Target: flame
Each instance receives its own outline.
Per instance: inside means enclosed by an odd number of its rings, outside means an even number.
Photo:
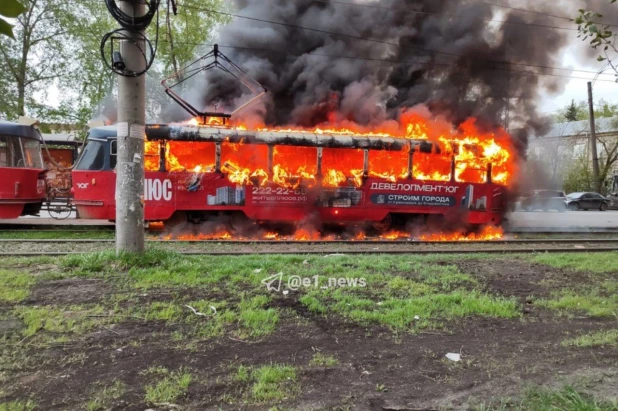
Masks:
[[[199,241],[254,240],[267,240],[275,242],[280,241],[324,241],[341,239],[334,235],[324,235],[316,230],[302,228],[298,228],[292,235],[285,235],[275,232],[265,232],[247,236],[239,235],[225,228],[219,228],[210,233],[170,235],[162,236],[164,240]],[[360,231],[351,238],[352,241],[365,241],[370,242],[378,239],[394,241],[397,240],[410,240],[433,242],[457,241],[457,242],[498,240],[504,238],[504,232],[502,228],[493,226],[485,226],[479,232],[473,233],[454,232],[450,233],[440,233],[424,234],[414,238],[408,232],[392,230],[377,237],[367,237],[366,232]]]
[[[269,128],[263,125],[250,128],[247,124],[233,123],[228,126],[236,129],[292,133],[297,132],[309,132],[321,135],[354,135],[372,137],[385,137],[434,141],[439,146],[439,152],[429,153],[415,152],[413,156],[413,177],[418,180],[486,183],[490,164],[492,182],[509,186],[517,173],[517,158],[515,149],[507,132],[501,129],[486,132],[479,129],[474,118],[470,118],[455,129],[444,120],[431,118],[414,110],[403,110],[399,122],[388,121],[374,127],[363,126],[344,120],[310,129],[295,126]],[[316,166],[317,148],[281,146],[275,147],[272,172],[268,172],[268,148],[264,146],[226,143],[222,145],[222,171],[232,183],[262,186],[271,183],[290,188],[311,187],[319,182],[326,187],[338,187],[352,185],[359,187],[363,184],[364,150],[323,148],[322,157],[322,175],[318,177]],[[167,170],[174,172],[194,170],[199,166],[201,172],[215,172],[215,148],[213,143],[187,142],[168,142],[165,147]],[[369,152],[369,177],[381,179],[392,182],[408,177],[408,152],[376,151]],[[146,171],[155,171],[159,169],[159,142],[146,142]],[[211,116],[205,123],[197,119],[190,120],[188,125],[223,125],[223,119]],[[455,161],[455,176],[451,175],[453,157]],[[333,113],[330,118],[339,118]]]
[[[425,241],[434,241],[438,242],[449,241],[482,241],[497,240],[503,238],[504,232],[501,227],[489,226],[485,226],[480,232],[467,234],[461,233],[451,233],[447,234],[439,233],[429,234],[420,236],[420,240]]]

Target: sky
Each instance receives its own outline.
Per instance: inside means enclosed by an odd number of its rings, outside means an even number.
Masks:
[[[588,99],[587,80],[577,79],[566,79],[564,90],[556,95],[552,95],[545,93],[541,95],[540,111],[544,113],[552,113],[559,110],[569,104],[572,100],[579,101]],[[593,59],[581,56],[581,48],[577,47],[573,49],[568,49],[563,53],[561,67],[571,68],[577,70],[587,70],[597,72],[601,71],[606,65],[606,63],[600,63]],[[597,81],[593,87],[593,96],[595,101],[602,99],[611,102],[618,103],[618,85],[615,81],[615,77],[610,66],[599,79],[605,81]],[[587,73],[573,72],[571,76],[576,77],[580,77],[592,80],[596,75],[592,73]]]

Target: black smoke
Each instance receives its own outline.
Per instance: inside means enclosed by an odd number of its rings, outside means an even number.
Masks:
[[[269,90],[268,96],[239,114],[249,120],[257,118],[269,125],[299,125],[309,127],[329,122],[350,121],[365,125],[374,125],[399,116],[403,108],[425,105],[435,115],[443,116],[456,126],[472,115],[481,127],[491,129],[505,124],[507,116],[520,150],[524,151],[528,132],[542,134],[548,122],[537,113],[540,93],[559,93],[567,78],[534,75],[530,72],[553,74],[552,69],[540,67],[562,66],[560,52],[569,42],[576,41],[574,32],[533,26],[540,25],[575,27],[570,23],[541,15],[496,8],[483,2],[459,0],[343,0],[339,2],[303,0],[236,0],[236,14],[291,25],[286,26],[235,18],[221,30],[218,40],[223,52]],[[189,86],[185,95],[194,105],[205,108],[230,109],[249,99],[246,90],[226,74],[209,72],[199,84]],[[531,0],[508,3],[531,9],[556,13],[558,1],[543,3]],[[187,115],[176,106],[164,109],[164,120],[180,121]],[[347,35],[336,35],[290,27],[300,26]],[[349,6],[341,2],[377,7]],[[577,12],[573,7],[567,7],[569,15]],[[365,41],[353,37],[369,38],[377,41]],[[559,71],[560,75],[569,75],[569,71]],[[500,19],[506,23],[487,21]]]

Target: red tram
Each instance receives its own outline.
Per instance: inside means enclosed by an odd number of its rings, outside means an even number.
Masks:
[[[309,133],[260,132],[212,127],[148,126],[147,130],[146,177],[144,184],[145,216],[146,221],[166,221],[177,217],[198,223],[224,213],[240,213],[253,221],[294,223],[310,219],[319,223],[352,224],[366,223],[388,227],[394,219],[439,216],[447,220],[472,225],[488,224],[499,225],[506,207],[506,186],[492,182],[492,166],[480,171],[481,179],[473,183],[455,181],[455,155],[450,165],[451,177],[441,181],[415,174],[415,161],[426,161],[438,161],[439,148],[429,141],[359,136],[336,137]],[[115,220],[116,127],[108,126],[91,130],[86,147],[73,172],[74,203],[81,218]],[[372,157],[386,151],[408,163],[396,176],[388,178],[371,171]],[[356,168],[334,182],[329,179],[330,168],[344,165],[355,161]],[[277,166],[282,159],[297,162],[292,172],[283,172]],[[181,156],[180,144],[190,156],[181,168],[177,164]],[[253,164],[251,171],[263,167],[262,171],[244,172],[238,164]],[[170,156],[175,151],[179,158]]]
[[[0,121],[0,219],[10,219],[25,215],[38,215],[46,196],[45,172],[41,152],[42,137],[35,128],[29,125]]]

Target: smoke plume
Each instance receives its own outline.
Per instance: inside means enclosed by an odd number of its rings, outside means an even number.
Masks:
[[[479,127],[490,129],[505,125],[507,113],[512,132],[521,151],[525,149],[528,131],[543,135],[546,122],[537,112],[539,93],[560,93],[566,78],[533,75],[529,72],[552,74],[553,70],[542,67],[561,66],[560,51],[570,41],[575,41],[575,32],[535,26],[540,25],[574,27],[570,22],[553,20],[541,15],[496,8],[485,2],[458,0],[345,0],[339,1],[291,0],[235,0],[237,15],[287,24],[276,25],[254,20],[234,18],[221,30],[219,41],[222,51],[270,91],[259,103],[242,111],[245,120],[272,125],[297,125],[310,127],[325,123],[349,121],[369,126],[400,117],[403,109],[423,104],[433,115],[442,116],[456,126],[469,117],[476,117]],[[192,85],[184,96],[198,107],[232,108],[249,99],[245,89],[223,72],[211,72],[197,85]],[[530,0],[507,3],[539,11],[556,11],[556,2],[543,4]],[[164,121],[186,120],[186,115],[179,107],[171,106],[164,110]],[[573,16],[577,12],[573,4],[562,11]],[[304,30],[293,26],[312,28],[320,31]]]

